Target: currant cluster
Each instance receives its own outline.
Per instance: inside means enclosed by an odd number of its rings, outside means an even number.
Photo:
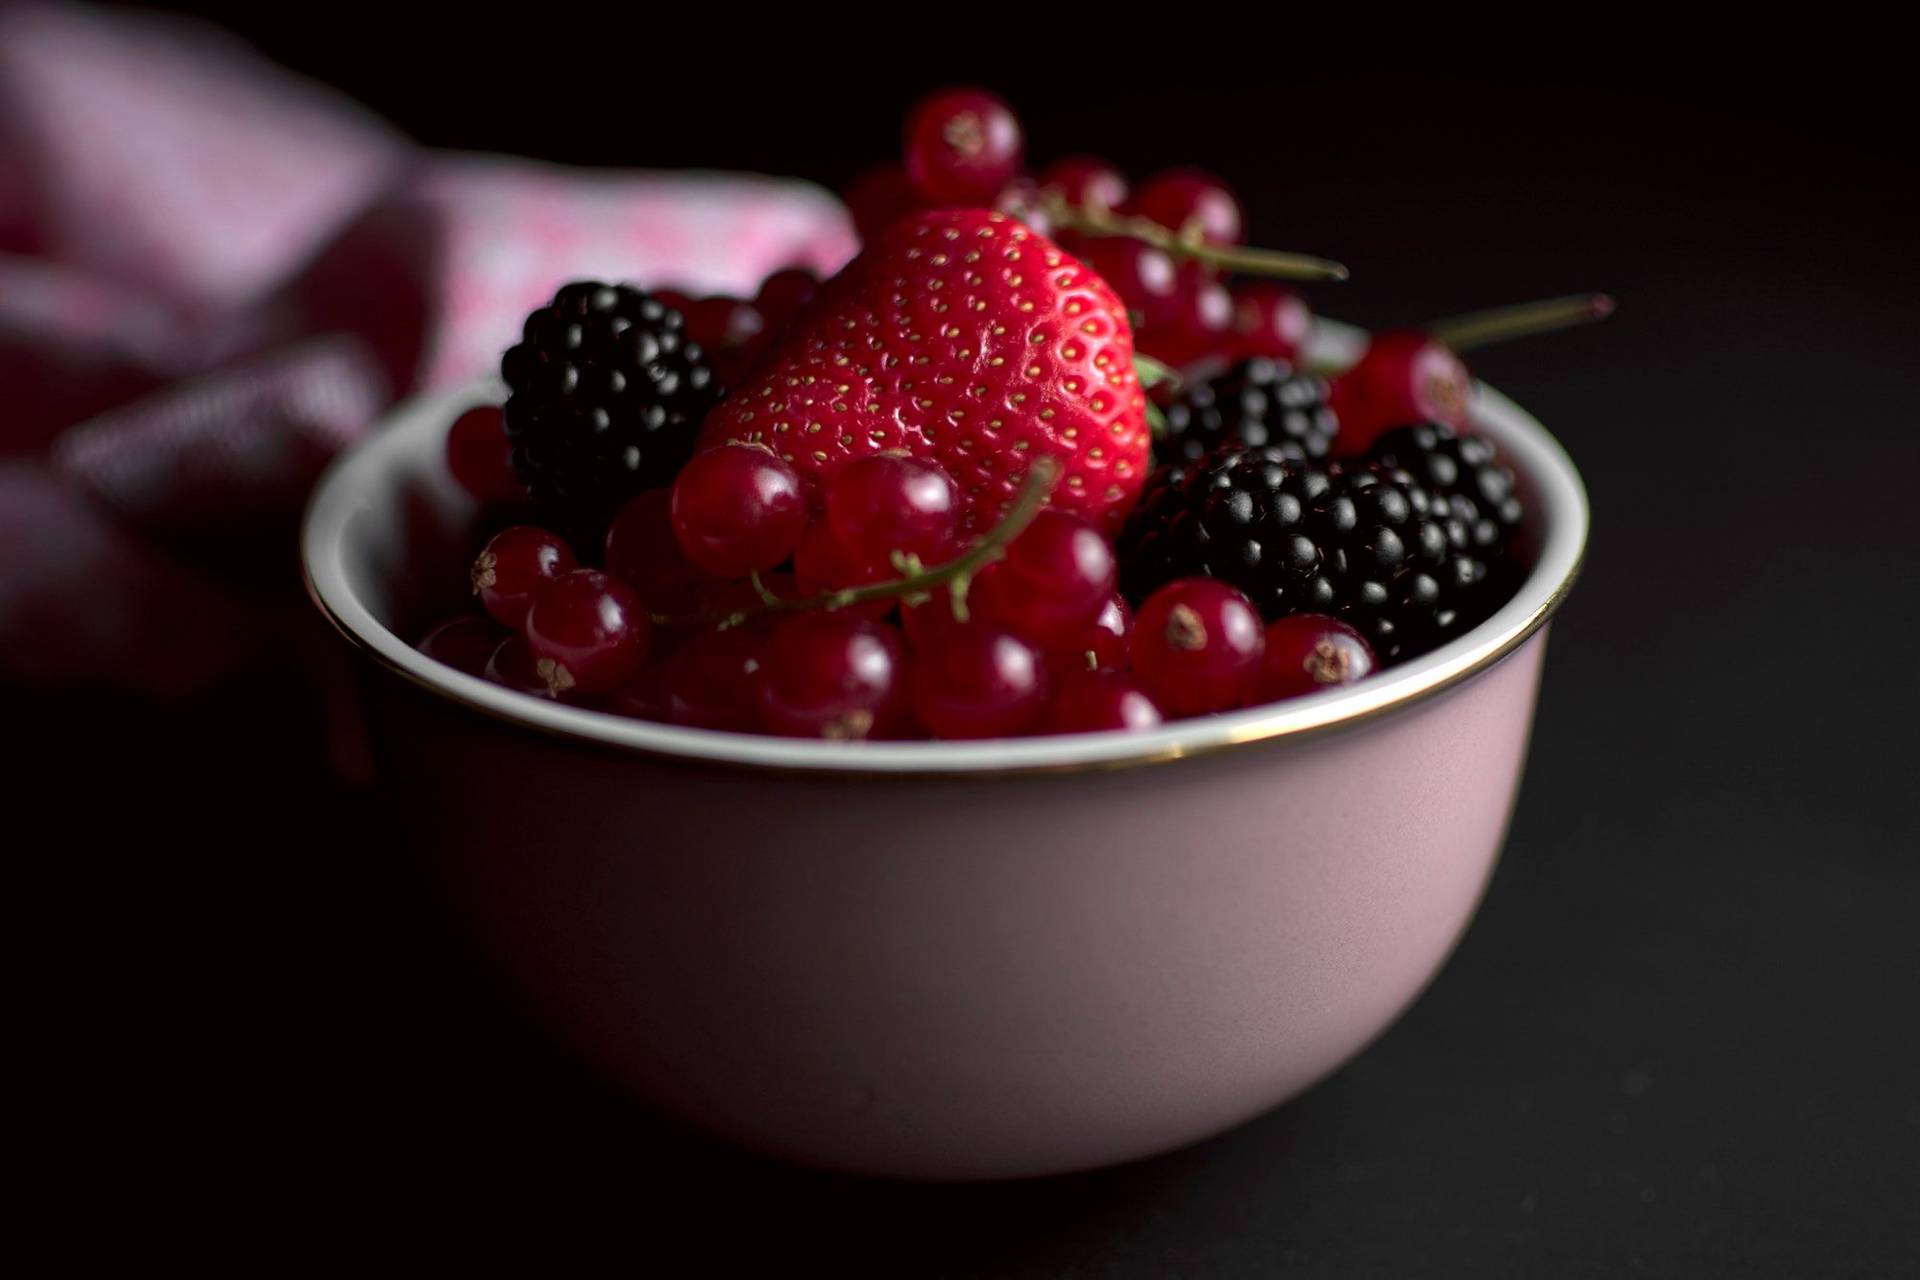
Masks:
[[[518,691],[684,726],[835,739],[974,738],[1138,728],[1355,681],[1374,670],[1374,653],[1357,631],[1331,618],[1297,614],[1268,626],[1243,594],[1222,582],[1199,577],[1170,583],[1147,598],[1137,620],[1122,594],[1113,546],[1089,521],[1058,509],[1017,511],[981,541],[963,543],[960,489],[936,463],[894,454],[876,454],[845,465],[812,509],[793,469],[766,448],[736,443],[695,455],[670,487],[632,499],[607,530],[602,569],[585,568],[562,537],[539,527],[515,524],[491,536],[472,564],[470,582],[485,615],[443,622],[419,646],[435,658]]]
[[[591,282],[568,284],[532,316],[502,365],[513,394],[504,409],[476,408],[450,424],[446,458],[454,477],[496,515],[468,573],[477,608],[432,629],[418,646],[439,661],[516,691],[646,720],[700,728],[832,739],[978,738],[1138,728],[1343,686],[1458,637],[1506,602],[1522,572],[1513,548],[1525,511],[1511,471],[1470,425],[1474,386],[1458,353],[1475,345],[1597,318],[1611,307],[1601,296],[1553,299],[1379,335],[1354,367],[1332,376],[1304,363],[1315,317],[1287,280],[1343,278],[1339,264],[1244,246],[1242,205],[1220,180],[1190,168],[1165,171],[1135,188],[1115,165],[1083,155],[1028,173],[1020,120],[994,95],[966,88],[930,95],[908,117],[901,161],[858,179],[846,198],[868,248],[828,286],[797,267],[770,275],[750,300]]]

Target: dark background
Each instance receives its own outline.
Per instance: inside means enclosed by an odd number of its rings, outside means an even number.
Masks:
[[[1463,60],[1444,51],[1343,50],[1250,37],[1244,63],[1184,35],[1141,27],[1131,55],[1081,61],[1062,43],[1015,75],[929,56],[922,36],[892,59],[844,32],[833,53],[721,51],[717,32],[640,11],[599,28],[572,9],[464,21],[455,35],[392,11],[200,5],[279,61],[342,87],[426,143],[626,166],[693,165],[804,174],[834,185],[893,150],[902,109],[928,83],[981,80],[1014,99],[1041,161],[1071,149],[1109,154],[1137,174],[1182,161],[1217,169],[1244,194],[1255,242],[1341,257],[1356,278],[1314,295],[1326,312],[1374,326],[1577,289],[1611,289],[1622,307],[1605,327],[1480,353],[1474,367],[1549,423],[1583,467],[1596,507],[1591,564],[1555,630],[1535,744],[1506,857],[1461,951],[1414,1010],[1363,1057],[1303,1098],[1211,1143],[1131,1168],[1023,1184],[950,1188],[876,1184],[770,1165],[671,1131],[549,1046],[473,960],[363,793],[329,783],[305,703],[262,673],[185,712],[68,691],[10,690],[27,765],[14,776],[51,830],[16,829],[22,904],[53,936],[26,959],[50,1080],[31,1100],[62,1132],[42,1176],[83,1212],[82,1251],[113,1242],[302,1257],[445,1259],[529,1239],[548,1252],[612,1246],[634,1264],[905,1276],[1912,1275],[1920,1264],[1920,820],[1915,817],[1915,552],[1920,245],[1897,76],[1856,65],[1839,91],[1792,65]]]

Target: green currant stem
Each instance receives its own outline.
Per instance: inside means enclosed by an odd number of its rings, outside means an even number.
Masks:
[[[1181,235],[1143,217],[1123,215],[1104,209],[1074,207],[1054,198],[1045,204],[1052,226],[1094,236],[1123,236],[1143,241],[1173,255],[1196,260],[1227,271],[1304,281],[1347,280],[1350,273],[1342,263],[1303,254],[1211,243],[1196,237]]]
[[[760,608],[694,616],[650,615],[654,624],[731,627],[761,614],[839,609],[873,601],[899,599],[928,594],[944,586],[952,593],[955,617],[965,622],[966,592],[975,574],[1003,556],[1007,546],[1024,531],[1047,501],[1062,471],[1056,459],[1043,456],[1031,466],[1016,497],[1001,519],[982,537],[954,560],[895,579],[793,600],[773,594],[755,573],[750,579],[760,601]]]
[[[1604,319],[1613,312],[1615,305],[1610,295],[1594,293],[1573,295],[1498,307],[1444,319],[1426,326],[1426,332],[1455,351],[1463,351],[1520,337],[1556,331]]]

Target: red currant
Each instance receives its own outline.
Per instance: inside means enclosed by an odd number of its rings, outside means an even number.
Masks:
[[[1109,162],[1095,157],[1073,156],[1058,161],[1048,168],[1041,182],[1042,190],[1059,198],[1073,208],[1101,212],[1117,209],[1128,199],[1129,185],[1121,171]]]
[[[1210,355],[1227,354],[1234,342],[1235,309],[1232,296],[1203,264],[1189,261],[1178,266],[1174,291],[1145,312],[1145,322],[1138,335],[1138,346],[1147,353],[1172,366],[1185,367]]]
[[[626,503],[610,523],[605,540],[605,564],[608,571],[631,587],[650,610],[664,614],[695,612],[698,591],[706,575],[685,555],[674,533],[671,515],[671,491],[664,488],[647,491]]]
[[[1052,733],[1073,733],[1153,728],[1161,724],[1163,719],[1160,709],[1138,681],[1130,675],[1114,672],[1080,671],[1062,679],[1043,720],[1042,731]]]
[[[804,597],[818,596],[828,592],[891,580],[899,576],[889,563],[879,557],[859,557],[846,550],[827,521],[818,519],[808,527],[794,556],[794,574],[799,594]],[[872,619],[883,618],[894,607],[892,600],[879,600],[846,607],[853,614]]]
[[[646,664],[633,679],[609,696],[604,705],[609,712],[632,718],[662,723],[669,719],[666,684],[668,664],[659,660]]]
[[[1039,187],[1029,178],[1021,176],[1011,180],[990,202],[990,207],[1020,221],[1037,234],[1051,237],[1053,225]]]
[[[768,731],[785,736],[840,739],[898,736],[904,719],[906,694],[906,647],[898,630],[892,626],[838,612],[798,614],[778,624],[768,641],[758,686],[762,724]]]
[[[979,88],[939,91],[921,100],[908,115],[902,160],[919,196],[936,204],[977,205],[991,200],[1019,170],[1024,143],[1021,127],[1010,107],[999,98]]]
[[[1250,281],[1235,285],[1232,291],[1235,308],[1235,323],[1241,355],[1266,357],[1297,364],[1312,327],[1314,316],[1305,301],[1293,290],[1269,281]]]
[[[763,319],[767,333],[778,333],[817,295],[820,285],[818,278],[806,268],[790,267],[773,273],[761,284],[754,302]]]
[[[909,642],[917,652],[933,647],[947,628],[963,625],[953,618],[951,607],[951,595],[944,585],[932,591],[927,599],[914,603],[901,602],[901,621]],[[975,594],[969,589],[969,615],[971,619]],[[980,576],[991,573],[995,566],[989,565],[975,580],[976,587]]]
[[[1472,400],[1472,380],[1460,356],[1430,335],[1416,331],[1390,331],[1375,335],[1363,357],[1334,383],[1333,406],[1340,422],[1339,445],[1343,453],[1362,453],[1380,434],[1395,427],[1426,421],[1442,422],[1461,430],[1467,427]]]
[[[1043,658],[1035,648],[1009,632],[982,622],[938,628],[912,668],[910,682],[913,709],[920,723],[936,738],[968,739],[1018,735],[1031,727],[1046,705],[1046,673]]]
[[[1114,591],[1117,569],[1112,547],[1092,525],[1071,513],[1050,509],[1041,511],[1032,522],[1006,549],[1004,557],[975,583],[979,612],[1045,649],[1054,649],[1077,638],[1102,610]]]
[[[1178,273],[1173,259],[1165,251],[1138,240],[1122,236],[1065,236],[1065,247],[1105,280],[1131,311],[1147,316],[1157,315],[1168,309],[1176,296]]]
[[[724,630],[708,630],[692,636],[667,662],[664,677],[667,719],[678,725],[752,733],[759,728],[758,683],[766,650],[767,628],[749,624]]]
[[[1167,171],[1152,178],[1138,191],[1129,210],[1182,235],[1222,244],[1239,243],[1244,228],[1241,206],[1229,188],[1217,178],[1196,169]]]
[[[683,549],[695,564],[725,578],[742,578],[753,572],[770,570],[791,556],[806,526],[807,508],[795,470],[771,451],[758,445],[727,444],[693,456],[682,469],[672,489],[671,510],[675,532]]]
[[[855,178],[844,193],[844,199],[862,242],[870,243],[890,225],[926,207],[903,167],[895,164],[869,170]]]
[[[681,313],[683,319],[688,316],[694,306],[692,296],[680,290],[663,288],[651,290],[651,295],[664,306]]]
[[[648,614],[629,587],[605,572],[578,568],[541,588],[525,616],[524,633],[538,670],[558,693],[573,691],[584,694],[609,692],[628,682],[637,673],[645,657],[649,628]]]
[[[915,556],[928,563],[938,563],[952,552],[960,516],[959,491],[945,471],[934,463],[887,453],[854,459],[839,469],[826,489],[825,516],[841,546],[869,559],[888,560],[893,551]]]
[[[492,683],[539,698],[557,699],[563,691],[550,676],[551,667],[544,673],[523,636],[512,635],[499,642],[482,672],[483,678]]]
[[[525,501],[528,493],[513,468],[509,443],[505,434],[502,412],[497,406],[481,406],[469,410],[454,421],[448,432],[446,450],[447,462],[456,480],[474,497],[486,503],[506,505]]]
[[[1125,668],[1128,660],[1128,639],[1133,623],[1132,611],[1123,597],[1115,593],[1104,603],[1095,619],[1054,649],[1052,654],[1054,669],[1062,671],[1115,671]]]
[[[685,314],[687,338],[712,353],[733,349],[749,344],[765,327],[764,318],[753,303],[729,297],[717,296],[694,300]]]
[[[415,646],[419,651],[434,660],[470,675],[481,675],[502,637],[499,629],[487,619],[473,614],[463,614],[440,623],[426,634]]]
[[[491,538],[470,567],[470,579],[473,591],[487,612],[498,622],[510,628],[520,627],[538,589],[576,568],[577,560],[569,545],[556,533],[533,526],[524,525],[507,528]]]
[[[1320,615],[1300,614],[1279,619],[1267,626],[1262,671],[1256,683],[1259,701],[1272,701],[1353,683],[1371,674],[1378,666],[1372,648],[1359,632],[1344,622]]]
[[[756,614],[763,604],[760,592],[752,583],[742,580],[728,580],[709,577],[702,580],[698,594],[697,611],[704,614]],[[798,600],[802,595],[792,574],[781,571],[761,575],[760,584],[769,594],[784,600]]]
[[[1194,577],[1176,580],[1159,588],[1143,604],[1132,635],[1130,650],[1134,669],[1162,709],[1176,715],[1195,715],[1232,708],[1244,701],[1263,658],[1264,633],[1259,615],[1243,594],[1218,580]]]

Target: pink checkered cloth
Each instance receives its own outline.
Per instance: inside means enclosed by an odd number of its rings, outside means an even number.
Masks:
[[[270,612],[295,574],[292,555],[231,555],[235,542],[284,531],[319,469],[399,395],[462,381],[494,368],[525,314],[569,278],[612,278],[716,292],[749,292],[768,272],[794,263],[830,273],[856,248],[846,214],[830,195],[806,184],[753,177],[675,177],[566,170],[518,160],[419,151],[351,104],[269,67],[216,32],[174,20],[27,3],[0,7],[0,677],[111,682],[158,693],[191,692],[268,640]]]

